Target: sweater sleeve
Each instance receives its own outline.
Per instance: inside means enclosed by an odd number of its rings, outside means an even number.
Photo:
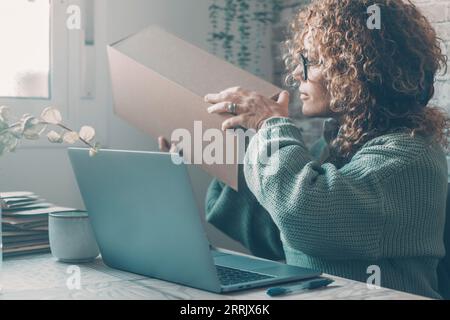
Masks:
[[[310,153],[312,157],[314,160],[321,161],[327,157],[329,153],[328,150],[328,145],[325,139],[323,137],[319,139],[314,143],[313,144],[310,149]]]
[[[221,182],[213,180],[208,190],[206,198],[206,215],[207,221],[229,236],[243,245],[254,255],[260,257],[275,260],[284,260],[284,254],[283,247],[280,238],[280,232],[270,216],[267,212],[258,202],[245,183],[242,174],[242,182],[240,182],[239,192],[235,191]]]
[[[251,142],[245,158],[244,173],[249,187],[260,203],[269,213],[280,231],[282,242],[290,248],[312,256],[333,259],[375,259],[380,256],[381,247],[380,243],[385,221],[382,208],[381,197],[382,191],[380,179],[392,173],[398,166],[397,160],[386,156],[386,147],[376,145],[365,149],[353,157],[352,161],[340,169],[329,163],[322,164],[313,159],[303,142],[301,132],[288,118],[273,118],[268,121]]]

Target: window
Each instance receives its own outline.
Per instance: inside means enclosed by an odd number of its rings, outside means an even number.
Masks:
[[[30,98],[50,98],[49,80],[50,72],[50,31],[50,4],[49,0],[2,0],[0,3],[0,11],[2,15],[0,22],[0,96],[5,97]]]
[[[49,106],[54,106],[60,109],[65,119],[68,119],[69,109],[68,105],[69,33],[66,27],[67,7],[73,0],[0,0],[0,106],[6,105],[10,107],[14,116],[20,116],[26,113],[39,115],[43,109]],[[26,147],[36,147],[37,144],[24,141],[22,145]],[[42,139],[42,146],[48,146],[46,139]]]
[[[57,106],[63,113],[67,113],[68,97],[68,31],[66,27],[66,12],[69,0],[0,0],[0,105],[6,105],[18,111],[13,111],[14,115],[26,113],[39,114],[42,109],[48,106]]]
[[[97,101],[94,95],[96,82],[95,65],[96,53],[94,43],[93,27],[94,19],[90,22],[92,26],[89,30],[68,28],[68,19],[71,15],[69,8],[74,5],[94,13],[94,3],[106,11],[106,1],[86,0],[0,0],[0,106],[9,106],[12,110],[13,117],[28,113],[38,116],[44,108],[51,106],[57,107],[61,112],[66,122],[76,128],[79,118],[79,107],[97,106]],[[44,137],[41,144],[23,142],[22,146],[34,148],[40,146],[55,148],[60,146],[48,143]],[[89,116],[98,119],[105,116],[102,109],[92,108],[89,112]],[[107,128],[103,127],[97,131],[105,132]]]

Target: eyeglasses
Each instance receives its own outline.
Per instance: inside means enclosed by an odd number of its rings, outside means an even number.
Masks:
[[[321,65],[321,63],[317,62],[313,62],[309,61],[309,59],[302,54],[304,53],[299,53],[299,59],[302,63],[303,67],[303,79],[304,81],[308,81],[308,67],[310,66],[314,66]]]

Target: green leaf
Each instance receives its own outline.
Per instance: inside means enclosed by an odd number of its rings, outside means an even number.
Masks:
[[[35,140],[39,139],[41,134],[45,131],[46,127],[46,125],[44,124],[38,119],[33,116],[26,114],[22,117],[21,122],[21,132],[25,138],[31,140]]]
[[[4,123],[8,122],[10,114],[10,108],[6,106],[0,106],[0,122],[4,122]]]

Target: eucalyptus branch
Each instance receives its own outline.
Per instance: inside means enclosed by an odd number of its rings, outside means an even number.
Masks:
[[[79,137],[80,141],[81,141],[87,145],[91,148],[95,148],[95,146],[94,146],[90,143],[81,137]],[[59,122],[58,126],[68,131],[72,132],[74,130],[72,130],[64,125],[60,123]]]
[[[61,123],[56,124],[47,122],[41,122],[41,124],[48,125],[54,125],[59,127],[69,132],[74,132],[74,131],[63,124]],[[95,146],[81,137],[79,137],[79,140],[83,142],[85,144],[91,148],[95,149]]]
[[[18,122],[12,125],[0,132],[0,136],[10,131],[10,130],[20,126],[21,124],[22,123]]]
[[[65,142],[69,144],[73,144],[80,141],[90,148],[89,155],[94,156],[99,152],[100,146],[99,142],[93,143],[95,135],[95,130],[89,126],[83,126],[78,132],[71,129],[62,123],[62,117],[60,112],[57,108],[51,107],[44,109],[39,117],[35,117],[29,114],[24,114],[19,122],[9,125],[7,122],[9,110],[8,106],[0,106],[0,124],[2,128],[0,131],[0,156],[5,152],[13,152],[21,139],[36,140],[52,126],[61,128],[65,131],[58,133],[52,130],[47,133],[48,140],[52,143],[61,143]]]

